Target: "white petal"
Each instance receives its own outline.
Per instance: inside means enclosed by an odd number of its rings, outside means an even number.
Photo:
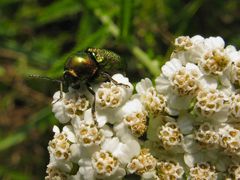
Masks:
[[[199,35],[196,35],[192,37],[191,40],[194,44],[200,43],[204,41],[204,38],[203,37]]]
[[[214,77],[208,76],[202,76],[202,78],[200,80],[200,86],[203,90],[212,89],[216,89],[218,84],[217,85],[217,81]]]
[[[126,172],[124,168],[119,167],[115,173],[114,173],[113,177],[109,177],[109,180],[113,180],[114,179],[118,180],[119,178],[119,180],[123,178],[126,174]]]
[[[224,40],[220,37],[219,36],[217,37],[212,37],[206,38],[204,43],[205,43],[206,48],[208,48],[210,50],[218,48],[224,48],[225,44]]]
[[[136,89],[137,93],[144,94],[147,90],[148,88],[152,87],[152,83],[150,79],[148,78],[144,78],[146,79],[143,79],[139,82],[136,84]]]
[[[183,148],[185,151],[185,152],[189,153],[193,153],[197,152],[201,149],[200,145],[196,142],[194,137],[191,133],[190,135],[185,136],[183,142]]]
[[[166,64],[162,67],[162,71],[163,75],[165,75],[167,77],[171,78],[174,73],[182,67],[181,61],[175,58],[171,59],[170,61],[166,62]]]
[[[140,100],[138,99],[133,99],[129,101],[120,108],[117,113],[117,116],[122,119],[122,117],[123,117],[135,112],[141,112],[143,110],[143,106]]]
[[[101,129],[104,136],[104,137],[109,138],[113,136],[113,133],[111,129],[109,129],[111,128],[106,125],[104,125]]]
[[[102,115],[98,113],[96,115],[98,127],[101,128],[105,125],[107,121],[107,117]]]
[[[80,166],[79,171],[80,175],[81,174],[83,178],[83,180],[96,180],[95,173],[95,171],[92,166]]]
[[[190,167],[194,167],[194,162],[195,164],[194,158],[195,157],[191,154],[184,154],[184,162]]]
[[[107,139],[105,140],[102,146],[102,149],[108,151],[112,153],[118,148],[120,142],[118,138],[117,137],[113,137],[115,138]]]
[[[158,76],[160,77],[157,77],[155,81],[156,83],[156,90],[160,93],[167,93],[171,84],[170,83],[169,79],[167,79],[167,78],[163,76]]]
[[[63,124],[68,122],[71,118],[68,116],[67,116],[66,112],[66,108],[62,100],[59,100],[59,101],[53,104],[52,107],[52,111],[57,119],[58,119],[60,123],[64,123]]]
[[[73,127],[70,125],[65,126],[63,127],[63,131],[61,131],[67,135],[67,139],[73,143],[75,143],[77,141],[76,138],[75,134],[73,130]]]
[[[129,140],[129,142],[128,140],[126,144],[128,148],[128,154],[126,154],[130,157],[128,158],[131,159],[135,156],[139,155],[141,148],[139,142],[138,142],[135,140]]]
[[[198,76],[202,76],[203,75],[198,66],[192,63],[187,63],[186,66],[186,70],[187,72],[192,71],[196,72],[200,75]]]
[[[183,134],[190,134],[188,133],[192,132],[193,128],[194,117],[188,114],[186,114],[179,116],[179,117],[177,121],[178,125],[180,129]]]
[[[133,91],[133,85],[130,83],[128,78],[123,76],[122,74],[116,74],[111,77],[119,83],[120,83],[130,86],[128,87],[124,87],[124,88],[127,92],[128,95],[131,96]]]
[[[114,109],[97,109],[96,120],[97,118],[98,126],[101,127],[107,123],[105,122],[108,122],[112,124],[114,124],[120,121],[122,117],[117,116],[118,108]]]
[[[74,128],[78,128],[82,122],[84,120],[80,120],[82,119],[78,116],[75,116],[75,117],[71,119],[71,123]]]
[[[53,131],[55,134],[59,134],[60,132],[60,130],[58,126],[54,125],[53,130]]]
[[[92,115],[91,108],[87,110],[84,112],[84,121],[89,123],[90,124],[94,122]]]
[[[50,162],[48,166],[53,167],[59,168],[61,171],[66,172],[70,172],[73,166],[73,164],[71,162],[67,161],[59,161],[54,158],[52,154],[50,154]]]
[[[117,137],[123,142],[127,142],[126,141],[131,139],[135,139],[135,138],[127,126],[124,122],[120,122],[120,123],[114,125],[114,128],[113,128],[115,132]]]
[[[230,87],[231,85],[230,78],[229,80],[227,76],[223,74],[224,75],[220,76],[220,81],[222,85],[226,87]]]
[[[155,171],[148,171],[150,172],[146,172],[142,174],[141,179],[142,180],[150,180],[157,179],[157,176]]]
[[[78,163],[79,160],[81,156],[81,152],[80,145],[78,144],[73,144],[70,146],[71,156],[71,161],[75,162],[73,163]]]

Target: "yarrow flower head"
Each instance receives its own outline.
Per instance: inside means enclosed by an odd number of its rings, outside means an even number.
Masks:
[[[54,137],[49,141],[48,148],[50,156],[45,179],[67,179],[71,180],[78,179],[85,180],[110,179],[126,179],[137,176],[143,180],[197,179],[240,179],[240,130],[239,126],[240,118],[240,51],[231,45],[226,45],[222,37],[211,37],[207,38],[197,35],[192,37],[184,36],[177,37],[173,42],[174,48],[169,60],[161,67],[161,72],[154,82],[148,78],[141,79],[134,87],[127,77],[121,74],[108,75],[108,81],[91,82],[92,87],[78,89],[77,86],[69,86],[67,92],[56,92],[53,97],[52,110],[60,125],[53,127]]]
[[[190,179],[194,180],[203,179],[217,179],[217,173],[214,166],[213,166],[208,163],[199,163],[194,166],[195,167],[190,168]]]
[[[219,130],[220,142],[220,146],[228,153],[232,153],[238,155],[240,155],[240,130],[231,126],[227,124],[220,128]]]
[[[119,83],[122,83],[122,85],[117,85],[112,82],[106,82],[101,84],[96,93],[96,102],[99,107],[103,109],[106,108],[115,108],[120,106],[126,102],[126,100],[128,100],[132,93],[132,87],[131,83],[129,83],[128,79],[123,77],[120,75],[116,75],[112,77],[115,80]]]
[[[166,111],[166,105],[167,107],[166,100],[166,96],[157,92],[155,88],[154,88],[150,79],[146,78],[144,79],[140,81],[142,82],[137,83],[136,88],[136,90],[138,94],[136,97],[138,97],[143,104],[147,112],[152,115],[155,116],[162,114]]]
[[[131,161],[127,166],[128,171],[131,173],[135,173],[139,175],[143,175],[145,173],[152,171],[154,171],[155,168],[157,163],[157,160],[150,154],[148,149],[142,149],[139,155],[133,158]]]
[[[183,140],[183,136],[179,129],[177,125],[177,123],[173,122],[167,122],[165,125],[161,126],[159,131],[158,136],[164,148],[167,149],[178,146],[180,146]]]
[[[156,168],[157,174],[160,180],[161,179],[181,179],[183,177],[184,171],[183,167],[178,163],[166,161],[160,161],[159,163],[158,161]]]
[[[98,151],[93,154],[92,159],[93,168],[95,169],[97,174],[102,177],[107,176],[107,177],[112,175],[116,172],[118,168],[120,163],[116,157],[112,157],[114,156],[109,152],[101,150],[102,151]]]
[[[230,175],[229,179],[233,178],[234,179],[239,179],[240,177],[240,164],[233,164],[235,165],[230,165],[228,169],[229,177]]]
[[[218,121],[223,122],[227,121],[229,105],[228,97],[222,92],[218,90],[214,89],[209,89],[211,90],[204,90],[199,92],[196,99],[197,99],[197,101],[195,105],[195,111],[200,115],[206,118],[214,120],[214,121]]]
[[[66,174],[68,173],[65,173],[58,169],[54,167],[47,167],[47,172],[46,170],[47,176],[46,175],[45,180],[68,180],[69,178],[70,177]]]
[[[203,146],[217,146],[219,143],[219,135],[217,131],[216,132],[214,128],[211,124],[207,123],[204,123],[200,125],[199,130],[198,128],[195,132],[195,137],[198,142]]]

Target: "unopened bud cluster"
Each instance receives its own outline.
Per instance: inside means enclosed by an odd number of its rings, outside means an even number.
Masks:
[[[47,174],[45,179],[96,180],[101,179],[108,180],[126,179],[126,177],[148,180],[187,179],[212,179],[240,179],[240,173],[240,73],[240,52],[232,45],[225,46],[224,40],[220,37],[212,37],[206,38],[198,35],[193,37],[183,36],[176,38],[174,42],[174,49],[169,60],[162,67],[161,73],[153,82],[147,78],[143,79],[134,86],[130,83],[128,78],[119,73],[112,76],[114,81],[93,84],[96,102],[95,117],[92,116],[92,110],[93,96],[85,89],[74,89],[70,87],[68,92],[62,94],[60,99],[60,92],[56,92],[53,98],[53,111],[56,117],[62,125],[61,127],[54,126],[53,130],[55,134],[48,147],[50,155],[50,161],[47,167]]]

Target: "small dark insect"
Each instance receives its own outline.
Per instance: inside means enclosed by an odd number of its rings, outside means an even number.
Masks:
[[[110,76],[116,73],[124,71],[124,64],[119,55],[118,55],[111,51],[103,49],[93,48],[88,48],[84,51],[80,51],[74,54],[68,58],[64,67],[63,80],[57,80],[46,77],[37,76],[31,75],[31,77],[42,78],[55,81],[60,82],[60,96],[59,101],[62,97],[63,87],[63,83],[76,89],[85,84],[88,90],[94,97],[92,108],[92,114],[94,119],[96,119],[95,110],[95,93],[90,84],[103,81],[108,80],[112,82],[117,85],[121,85],[127,87],[129,85],[122,84],[117,82]],[[56,101],[55,103],[59,100]]]

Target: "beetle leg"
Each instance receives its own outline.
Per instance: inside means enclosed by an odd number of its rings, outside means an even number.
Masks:
[[[101,72],[101,74],[102,76],[107,78],[108,80],[112,82],[116,85],[122,86],[126,88],[130,88],[129,85],[121,83],[119,83],[111,77],[108,73],[104,72]]]
[[[93,100],[92,107],[91,111],[93,119],[96,121],[96,109],[95,105],[96,99],[95,93],[90,84],[87,82],[86,85],[89,92],[93,95],[94,99]]]

